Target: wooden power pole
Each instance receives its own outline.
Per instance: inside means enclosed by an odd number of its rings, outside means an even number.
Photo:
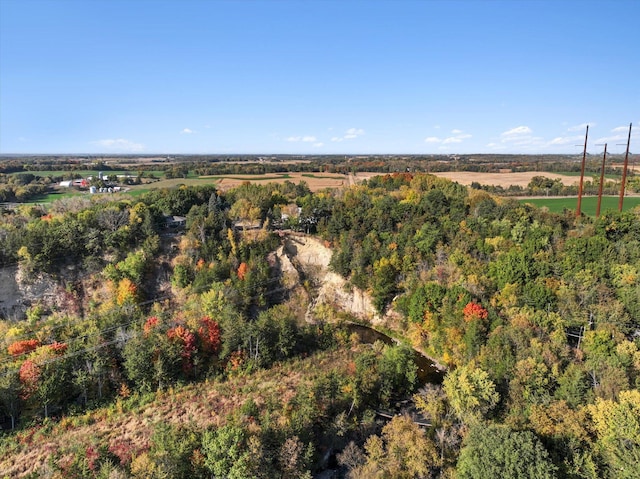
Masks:
[[[627,144],[622,176],[620,192],[618,207],[619,212],[622,212],[623,206],[627,173],[628,165],[628,160],[630,144],[632,126],[631,122],[629,126],[629,131]]]
[[[600,216],[602,196],[603,190],[604,178],[605,170],[605,166],[607,150],[607,145],[605,142],[604,147],[604,151],[601,170],[600,181],[598,193],[598,197],[596,213],[596,217]]]
[[[581,173],[579,185],[578,198],[576,214],[577,218],[581,216],[581,205],[583,190],[584,175],[585,171],[586,156],[588,133],[589,127],[587,124],[586,130],[584,146],[582,162],[581,167]]]

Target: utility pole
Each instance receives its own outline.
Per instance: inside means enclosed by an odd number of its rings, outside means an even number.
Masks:
[[[583,190],[583,185],[585,169],[586,157],[587,144],[589,125],[586,126],[586,131],[584,145],[583,155],[581,167],[581,173],[579,185],[578,198],[576,214],[576,218],[581,216],[581,205]]]
[[[631,122],[629,126],[629,131],[627,144],[622,176],[620,193],[618,207],[619,212],[622,212],[625,190],[626,180],[628,165],[628,160],[630,144],[632,124]]]
[[[605,170],[605,166],[607,150],[607,145],[605,142],[604,147],[604,151],[601,170],[600,181],[598,195],[598,199],[596,211],[596,217],[600,217],[601,204],[603,189],[604,178]]]

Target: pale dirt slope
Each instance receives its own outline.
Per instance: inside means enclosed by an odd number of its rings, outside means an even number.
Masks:
[[[307,320],[314,321],[313,312],[316,305],[327,304],[349,313],[358,318],[374,323],[380,323],[382,318],[375,309],[369,294],[356,287],[347,284],[346,280],[339,275],[329,270],[329,263],[333,252],[319,239],[305,235],[289,234],[285,239],[284,249],[279,251],[284,253],[287,258],[281,259],[281,264],[291,265],[300,271],[315,287],[315,294],[307,312]],[[285,267],[282,271],[286,274]]]

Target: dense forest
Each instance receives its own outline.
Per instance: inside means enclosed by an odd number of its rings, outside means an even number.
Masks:
[[[394,478],[635,478],[640,460],[640,210],[607,214],[597,218],[558,215],[427,174],[406,172],[381,175],[352,188],[312,193],[305,184],[246,184],[224,193],[211,186],[158,189],[135,198],[124,195],[62,199],[48,207],[25,205],[1,215],[0,262],[24,289],[46,280],[55,287],[54,299],[30,301],[23,315],[16,314],[0,322],[0,473],[10,477],[156,477],[301,478],[305,477]],[[330,301],[316,303],[317,285],[310,274],[293,283],[285,277],[279,251],[291,231],[318,238],[331,252],[330,269],[346,280],[346,289],[366,292],[375,309],[368,317],[354,317]],[[413,349],[433,358],[445,371],[442,382],[423,384],[418,378]],[[397,339],[397,344],[365,344],[348,328],[351,323],[367,324]],[[408,401],[416,414],[395,414]],[[173,226],[175,216],[185,217],[185,225]]]

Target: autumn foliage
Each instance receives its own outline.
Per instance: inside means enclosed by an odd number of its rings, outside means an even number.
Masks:
[[[248,268],[247,264],[245,262],[241,262],[239,266],[237,271],[237,275],[240,280],[244,280],[245,277],[247,272]]]
[[[55,341],[55,342],[51,344],[48,346],[51,351],[52,352],[58,355],[64,354],[66,351],[68,347],[68,345],[64,343],[62,343]]]
[[[204,350],[215,353],[219,350],[221,343],[221,333],[220,328],[217,322],[207,316],[203,316],[200,321],[200,325],[198,329],[198,337],[199,337]]]
[[[13,356],[17,356],[25,354],[35,350],[41,343],[36,339],[30,339],[28,340],[17,341],[8,346],[8,353]]]
[[[21,395],[23,399],[29,398],[37,389],[41,371],[39,365],[35,362],[28,359],[21,366],[19,372],[19,378],[23,387]]]
[[[481,306],[474,302],[469,302],[463,310],[463,313],[465,322],[470,322],[476,319],[485,320],[488,316],[488,311]]]
[[[189,329],[181,325],[175,326],[177,327],[172,328],[167,331],[167,336],[169,339],[180,343],[181,347],[180,355],[182,359],[182,367],[184,372],[187,373],[192,369],[192,356],[196,349],[195,336]]]
[[[124,278],[119,281],[117,288],[116,297],[116,303],[121,306],[126,303],[135,302],[137,293],[137,286],[128,278]]]
[[[151,331],[158,326],[159,321],[158,317],[154,316],[152,316],[148,318],[143,326],[143,330],[145,335],[149,334],[150,330]]]

